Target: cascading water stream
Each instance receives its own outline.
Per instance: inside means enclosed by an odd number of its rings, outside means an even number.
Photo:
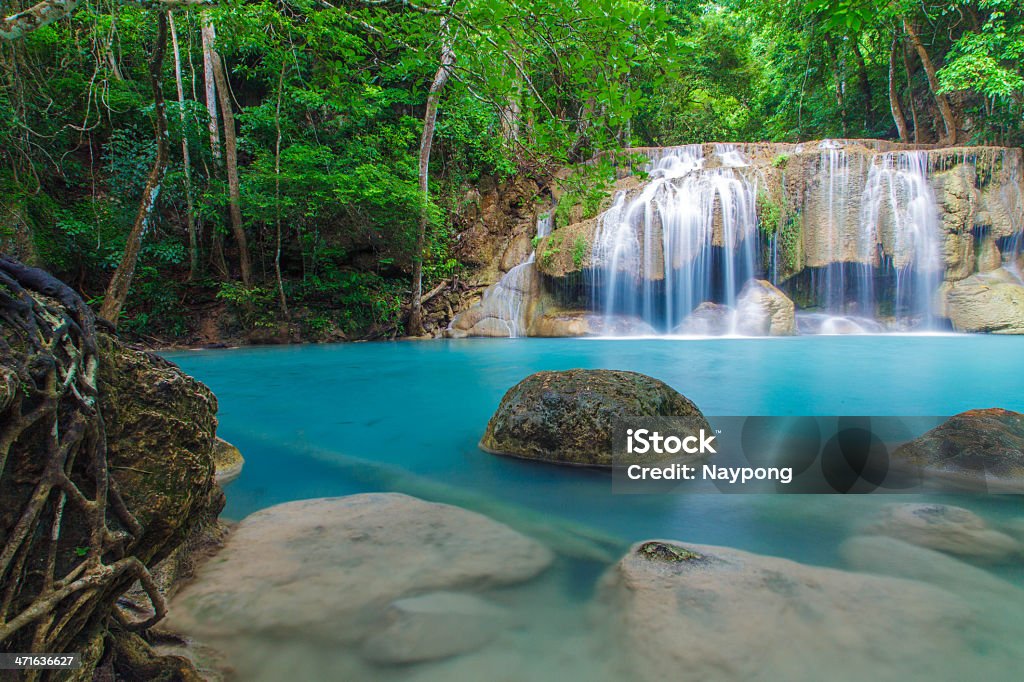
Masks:
[[[757,250],[756,181],[742,171],[748,166],[740,151],[729,145],[716,146],[717,167],[706,168],[701,146],[695,145],[666,149],[651,158],[649,182],[634,197],[619,191],[612,205],[599,219],[592,258],[599,299],[594,305],[609,317],[622,314],[637,316],[659,329],[670,330],[701,302],[715,300],[732,305],[742,284],[756,274]]]
[[[892,236],[895,252],[890,256],[895,274],[895,289],[893,297],[893,316],[904,322],[915,323],[919,329],[933,327],[932,297],[941,281],[943,267],[940,241],[940,222],[935,194],[928,180],[928,154],[922,151],[903,151],[876,155],[869,172],[861,203],[861,231],[868,243],[878,243],[882,232],[888,231]]]
[[[735,307],[740,291],[749,280],[765,276],[762,255],[774,284],[779,282],[779,236],[774,234],[764,255],[760,253],[757,207],[759,175],[735,145],[713,145],[714,157],[705,157],[700,144],[651,151],[648,182],[637,190],[617,192],[611,207],[597,221],[592,263],[593,307],[607,317],[634,316],[663,331],[671,331],[703,302]],[[929,329],[934,326],[933,297],[942,279],[941,230],[936,196],[929,182],[928,151],[848,153],[843,142],[827,140],[818,145],[816,183],[797,207],[804,222],[803,240],[810,305],[801,329],[813,333],[877,332],[885,327]]]
[[[529,300],[534,288],[536,274],[535,270],[536,250],[535,248],[523,262],[513,267],[501,277],[499,281],[483,293],[481,305],[488,317],[500,321],[504,326],[510,339],[525,335],[528,322],[526,317]],[[550,213],[538,217],[536,236],[542,238],[550,235],[552,224]]]

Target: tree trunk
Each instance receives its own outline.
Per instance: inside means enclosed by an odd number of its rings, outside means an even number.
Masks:
[[[908,143],[909,138],[906,119],[899,98],[895,72],[896,72],[896,54],[900,44],[898,38],[894,37],[891,46],[889,59],[888,90],[890,106],[893,118],[896,124],[901,142]]]
[[[162,74],[167,38],[167,19],[164,13],[157,12],[158,32],[149,65],[150,83],[154,99],[156,151],[153,166],[147,178],[133,226],[129,234],[121,260],[108,286],[99,315],[107,320],[116,327],[118,318],[126,300],[134,274],[140,249],[157,202],[165,170],[168,144],[166,109],[162,87]]]
[[[515,149],[518,145],[520,135],[521,117],[522,82],[520,74],[513,67],[515,83],[513,91],[506,99],[504,104],[499,111],[499,117],[501,125],[503,138],[510,148]]]
[[[903,25],[911,44],[917,53],[927,76],[929,87],[939,109],[943,122],[945,134],[940,138],[940,144],[955,144],[957,135],[956,121],[948,97],[940,92],[940,85],[937,78],[936,70],[920,38],[909,21],[904,18]]]
[[[851,46],[857,65],[861,92],[864,99],[864,127],[865,131],[870,131],[873,126],[873,94],[868,72],[863,54],[856,41],[852,40]]]
[[[920,143],[921,141],[917,110],[916,104],[914,100],[914,95],[912,81],[912,72],[910,66],[910,59],[908,46],[904,42],[902,52],[904,69],[907,82],[908,96],[913,126],[913,139],[914,143]]]
[[[44,0],[22,11],[10,14],[5,11],[0,14],[0,38],[11,40],[19,39],[33,31],[63,18],[76,10],[82,0]]]
[[[205,13],[202,18],[202,26],[201,33],[203,53],[204,80],[206,105],[209,116],[209,125],[211,152],[214,160],[219,162],[221,157],[215,81],[214,75],[213,58],[214,45],[216,36],[214,26]]]
[[[274,264],[281,310],[285,319],[289,319],[289,311],[283,285],[281,270],[281,244],[282,240],[281,221],[280,174],[280,153],[282,140],[281,123],[281,108],[283,92],[283,83],[285,72],[285,67],[282,63],[279,79],[275,116],[276,139],[275,148],[275,190],[276,246]]]
[[[182,154],[187,214],[187,229],[189,244],[190,268],[188,277],[191,281],[196,275],[199,267],[199,258],[198,243],[192,187],[190,154],[187,135],[185,129],[186,124],[185,103],[179,44],[172,11],[167,10],[167,19],[171,37],[174,59],[176,85],[179,107],[179,118],[181,126],[182,142]]]
[[[441,61],[430,88],[426,105],[419,157],[419,186],[422,204],[413,265],[413,286],[408,324],[406,332],[410,335],[418,335],[423,333],[421,304],[423,264],[427,229],[429,220],[429,164],[440,95],[448,79],[455,61],[455,56],[447,26],[447,17],[442,17],[441,22],[442,45],[441,50]]]
[[[243,285],[248,289],[252,286],[251,261],[240,209],[240,188],[237,164],[237,138],[225,65],[215,48],[211,53],[214,76],[224,131],[224,150],[229,193],[229,209],[232,232],[239,252],[239,261]]]
[[[829,58],[833,72],[834,92],[840,116],[841,129],[843,137],[848,137],[848,118],[845,100],[845,80],[841,72],[840,56],[833,43],[830,37],[826,35],[826,54]]]

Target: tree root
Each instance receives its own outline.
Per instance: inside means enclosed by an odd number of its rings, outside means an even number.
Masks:
[[[153,614],[133,622],[115,607],[112,613],[125,630],[147,629],[166,614],[165,602],[146,566],[129,552],[143,530],[125,504],[108,470],[105,428],[99,404],[97,373],[99,363],[95,316],[74,290],[47,274],[0,255],[0,322],[5,328],[0,337],[0,489],[6,502],[22,499],[22,506],[0,536],[0,650],[63,652],[99,602],[126,590],[137,579],[151,602]]]

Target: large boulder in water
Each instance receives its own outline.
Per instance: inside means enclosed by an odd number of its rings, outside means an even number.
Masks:
[[[920,469],[926,477],[936,478],[970,490],[986,491],[991,490],[1024,491],[1024,414],[997,408],[973,410],[959,414],[916,439],[898,447],[892,454],[893,464],[898,467],[910,466]]]
[[[508,391],[487,426],[479,447],[488,452],[561,464],[611,467],[612,461],[614,427],[619,419],[631,417],[691,417],[707,431],[711,430],[700,411],[692,402],[663,382],[639,373],[624,371],[575,369],[566,371],[542,371],[529,376]]]
[[[736,331],[740,334],[750,336],[787,336],[796,334],[795,307],[793,302],[780,290],[769,282],[764,280],[752,280],[743,287],[737,300],[736,321]]]
[[[966,332],[985,332],[1001,334],[1024,334],[1024,284],[1005,269],[1000,268],[986,273],[973,275],[953,284],[945,286],[945,299],[939,302],[940,313],[949,319],[956,330]]]
[[[316,640],[356,648],[365,642],[372,660],[424,660],[454,653],[452,643],[435,639],[431,650],[421,641],[414,644],[413,631],[429,631],[428,619],[448,623],[481,617],[484,608],[471,608],[453,596],[411,603],[405,599],[434,592],[469,593],[522,583],[544,571],[554,558],[546,546],[478,513],[402,495],[381,493],[290,502],[256,512],[240,522],[219,554],[200,569],[196,580],[182,590],[173,605],[171,623],[177,630],[207,638],[212,646],[220,640],[231,646],[274,638],[282,644]],[[405,649],[387,638],[409,638]]]
[[[609,642],[624,649],[619,658],[633,680],[689,679],[710,682],[744,680],[779,680],[815,682],[822,679],[856,682],[867,678],[885,680],[1014,679],[1005,667],[1009,659],[979,656],[971,630],[975,616],[966,600],[950,592],[922,583],[818,567],[733,549],[654,540],[638,544],[604,576],[599,586],[596,620],[609,629]]]

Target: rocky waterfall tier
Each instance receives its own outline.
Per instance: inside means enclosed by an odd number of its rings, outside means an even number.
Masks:
[[[549,234],[540,233],[529,257],[513,265],[480,304],[460,314],[452,324],[453,335],[536,336],[669,333],[694,334],[809,333],[833,333],[951,329],[1018,334],[1024,327],[1024,282],[1021,278],[1021,249],[1024,226],[1024,160],[1020,149],[989,147],[929,148],[869,140],[827,140],[803,143],[710,144],[636,150],[604,156],[593,163],[613,164],[616,180],[606,188],[603,204],[589,219],[577,206],[559,207]],[[756,281],[761,292],[769,285],[794,304],[796,324],[744,324],[744,316],[775,317],[787,305],[774,296],[743,297]],[[514,308],[493,293],[512,289],[516,292]],[[503,322],[502,317],[515,317],[514,326]]]

